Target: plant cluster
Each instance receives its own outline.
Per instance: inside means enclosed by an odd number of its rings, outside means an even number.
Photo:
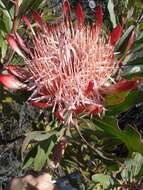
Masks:
[[[142,189],[143,146],[142,139],[142,124],[141,120],[143,111],[143,98],[142,83],[143,43],[142,2],[138,1],[134,3],[131,1],[96,1],[95,6],[90,17],[83,2],[74,2],[66,0],[59,2],[62,7],[60,14],[53,15],[56,13],[56,6],[50,5],[47,1],[33,0],[25,1],[27,0],[4,1],[0,0],[0,58],[1,62],[0,73],[0,117],[2,121],[0,124],[1,136],[0,142],[3,146],[16,145],[15,153],[20,161],[23,160],[22,165],[22,171],[32,169],[37,172],[42,171],[44,168],[56,178],[76,172],[80,172],[81,180],[72,181],[69,177],[72,186],[78,189],[86,189],[90,190],[94,189]],[[19,148],[17,142],[21,144]]]

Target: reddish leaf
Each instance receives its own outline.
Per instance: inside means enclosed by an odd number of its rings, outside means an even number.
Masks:
[[[29,72],[22,68],[17,66],[11,65],[9,65],[4,68],[11,74],[23,80],[25,80],[30,77],[30,76]]]
[[[29,55],[30,51],[26,46],[23,39],[22,39],[18,33],[15,33],[15,35],[16,41],[21,48],[27,53],[28,53]]]
[[[6,38],[8,43],[14,51],[22,57],[25,58],[24,54],[22,53],[17,44],[15,40],[13,35],[12,34],[8,34]]]
[[[125,91],[135,90],[138,86],[140,82],[139,80],[122,80],[117,83],[107,88],[105,88],[101,91],[105,94],[116,93],[120,92]]]
[[[111,43],[112,45],[116,45],[116,44],[119,40],[122,33],[122,29],[120,24],[118,24],[113,30],[111,34]]]
[[[24,89],[28,86],[27,85],[22,83],[16,79],[13,75],[9,74],[5,75],[0,74],[0,83],[5,87],[9,89],[16,90],[20,89]]]
[[[26,48],[26,46],[23,39],[22,39],[18,33],[15,34],[16,40],[20,46]]]
[[[37,107],[41,108],[45,108],[49,107],[49,104],[47,103],[39,102],[35,101],[31,101],[31,104]]]
[[[76,15],[78,22],[79,26],[83,26],[84,22],[84,16],[82,8],[80,4],[81,3],[77,3],[75,12],[76,14]]]

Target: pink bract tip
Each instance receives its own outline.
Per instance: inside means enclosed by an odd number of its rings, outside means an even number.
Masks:
[[[24,54],[22,53],[17,44],[15,40],[13,35],[12,34],[8,34],[6,38],[8,43],[9,43],[10,47],[18,54],[22,57],[25,58]]]
[[[24,84],[17,80],[14,76],[10,74],[4,75],[1,74],[0,77],[0,83],[4,85],[4,87],[8,88],[6,89],[17,90],[22,89],[26,89],[27,85],[26,87],[26,84]]]

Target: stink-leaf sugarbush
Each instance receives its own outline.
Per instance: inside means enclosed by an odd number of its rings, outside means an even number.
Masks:
[[[96,23],[89,26],[84,24],[84,14],[81,5],[77,2],[75,13],[77,20],[74,24],[71,19],[71,14],[69,2],[65,0],[63,5],[64,17],[62,22],[55,25],[51,25],[43,21],[41,16],[37,12],[33,11],[33,17],[35,20],[38,28],[33,28],[27,16],[23,16],[23,20],[32,33],[32,48],[28,46],[18,33],[12,33],[8,34],[7,39],[8,43],[14,51],[24,59],[24,67],[9,65],[4,69],[8,71],[8,74],[0,74],[0,82],[7,88],[15,91],[20,89],[31,92],[31,94],[27,101],[41,108],[51,107],[57,118],[65,124],[74,124],[74,119],[78,115],[93,115],[105,113],[104,100],[104,95],[108,94],[136,88],[139,82],[138,80],[122,80],[114,84],[108,83],[115,69],[119,69],[119,65],[115,58],[115,53],[114,49],[122,34],[122,28],[119,23],[109,34],[108,39],[102,31],[103,17],[102,5],[100,3],[96,8]]]

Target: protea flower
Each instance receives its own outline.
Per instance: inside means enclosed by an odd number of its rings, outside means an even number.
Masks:
[[[122,32],[122,28],[119,23],[110,34],[108,39],[101,31],[103,20],[102,6],[98,5],[96,8],[96,25],[88,26],[84,24],[84,15],[81,7],[79,3],[77,4],[75,12],[77,18],[77,22],[73,24],[70,17],[70,9],[68,1],[64,1],[64,21],[57,25],[50,25],[44,22],[41,17],[37,12],[33,12],[33,16],[36,22],[39,26],[39,28],[36,32],[32,27],[28,19],[25,15],[23,19],[33,35],[33,49],[27,47],[27,46],[18,34],[10,34],[6,37],[9,44],[19,55],[23,57],[25,63],[25,67],[17,67],[10,65],[6,67],[9,74],[5,75],[0,74],[0,81],[5,87],[16,90],[20,89],[24,89],[31,92],[31,95],[28,100],[29,102],[42,108],[51,107],[59,120],[71,123],[73,118],[78,114],[100,114],[104,112],[104,94],[117,92],[125,90],[130,90],[137,87],[138,81],[136,80],[123,80],[116,84],[108,86],[106,85],[113,72],[113,70],[119,68],[114,58],[114,48],[120,37]]]

